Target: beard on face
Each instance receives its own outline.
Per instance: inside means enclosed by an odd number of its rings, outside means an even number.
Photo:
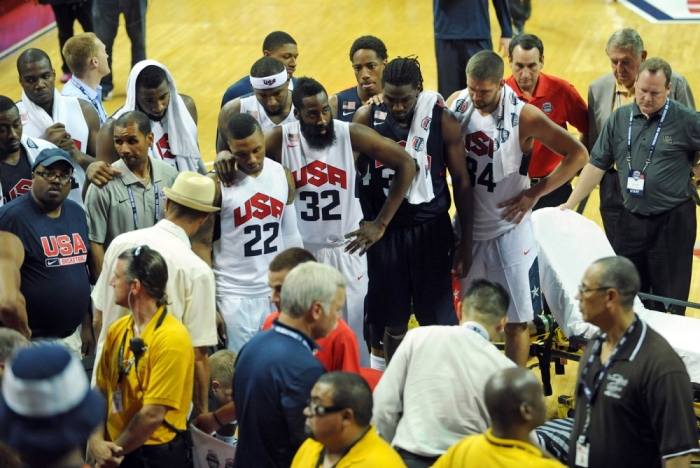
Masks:
[[[317,125],[306,124],[303,120],[299,120],[301,132],[311,149],[319,151],[327,149],[336,143],[336,136],[334,129],[333,119],[330,119],[324,128]],[[320,134],[323,129],[327,130],[325,134]]]

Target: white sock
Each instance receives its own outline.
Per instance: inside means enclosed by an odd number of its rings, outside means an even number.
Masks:
[[[386,370],[386,362],[384,358],[373,355],[370,355],[370,367],[373,369],[382,371],[382,372]]]

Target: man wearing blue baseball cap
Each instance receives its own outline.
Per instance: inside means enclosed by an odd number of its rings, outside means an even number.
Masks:
[[[73,165],[69,154],[57,147],[41,151],[32,165],[32,186],[29,194],[15,199],[0,208],[0,230],[15,234],[24,245],[25,257],[20,267],[21,284],[20,290],[26,301],[27,317],[12,317],[17,324],[21,319],[27,322],[18,331],[23,332],[28,324],[32,341],[51,341],[62,345],[78,357],[93,353],[95,340],[92,331],[90,308],[90,286],[87,267],[90,258],[88,230],[85,212],[78,204],[67,198],[71,188]],[[76,330],[82,322],[83,326],[81,334]],[[5,320],[8,324],[14,320]]]
[[[2,396],[0,400],[0,440],[19,453],[22,460],[28,468],[62,468],[83,466],[82,448],[90,435],[102,421],[106,409],[104,401],[95,391],[91,390],[82,364],[63,348],[55,345],[27,347],[19,350],[6,366],[2,382]],[[115,457],[115,463],[121,462],[121,457]]]

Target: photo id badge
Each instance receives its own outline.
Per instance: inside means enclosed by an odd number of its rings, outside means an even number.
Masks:
[[[122,412],[123,409],[122,392],[121,390],[115,390],[112,394],[112,413],[114,414]]]
[[[630,195],[637,196],[642,196],[644,189],[645,173],[639,170],[631,169],[629,172],[627,186],[627,191]]]
[[[579,439],[576,443],[575,464],[577,467],[588,468],[589,452],[589,444],[584,441],[584,437],[579,437]]]

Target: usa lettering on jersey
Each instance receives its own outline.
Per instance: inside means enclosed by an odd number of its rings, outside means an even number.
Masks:
[[[8,191],[9,200],[4,199],[5,204],[6,203],[19,197],[30,192],[32,184],[32,180],[28,179],[20,179],[13,187],[13,188]]]
[[[43,236],[40,239],[44,253],[46,257],[45,264],[48,267],[57,267],[85,263],[87,259],[87,246],[78,232],[71,235]]]
[[[324,163],[320,161],[314,161],[298,170],[292,172],[296,188],[304,187],[308,184],[319,187],[325,184],[334,185],[338,185],[343,189],[347,189],[347,180],[346,171]]]
[[[472,187],[479,185],[486,187],[488,192],[494,192],[496,185],[493,179],[493,162],[489,161],[484,167],[480,174],[477,174],[479,164],[475,158],[471,157],[472,154],[478,157],[486,156],[492,160],[494,151],[498,149],[498,142],[493,140],[481,130],[465,136],[465,148],[467,151],[467,167]]]
[[[160,156],[162,160],[169,159],[175,159],[176,156],[171,153],[169,143],[167,132],[157,141],[156,147]]]
[[[246,223],[254,217],[260,220],[262,220],[270,216],[280,221],[284,210],[284,203],[274,198],[258,192],[254,195],[241,206],[234,209],[234,226],[238,227]]]

